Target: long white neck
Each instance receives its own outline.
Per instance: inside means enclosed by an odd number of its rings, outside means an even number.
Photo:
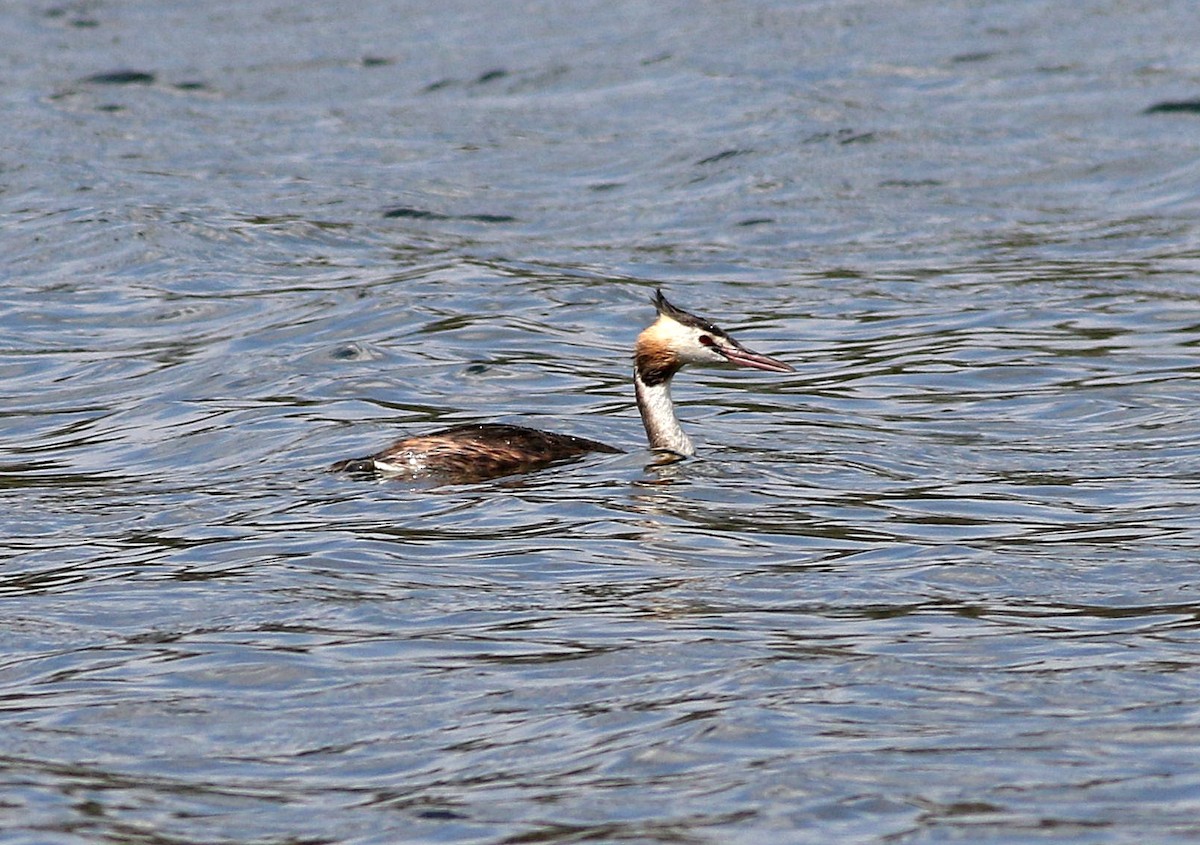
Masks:
[[[676,415],[670,392],[670,377],[652,385],[648,385],[643,381],[640,373],[635,371],[635,391],[637,403],[651,448],[669,450],[683,456],[691,456],[695,454],[695,449],[691,440],[683,430]]]

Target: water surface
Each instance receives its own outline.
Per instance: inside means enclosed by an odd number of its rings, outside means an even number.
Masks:
[[[0,13],[7,132],[0,141],[0,494],[3,498],[0,824],[10,842],[1007,842],[1191,842],[1200,832],[1197,515],[1200,116],[1149,107],[1196,97],[1197,18],[1188,4],[778,3],[751,3],[315,4],[29,4]],[[487,418],[599,438],[631,450],[522,476],[466,485],[366,484],[322,472],[329,461],[377,449],[403,433]],[[796,374],[685,370],[674,389],[698,459],[651,469],[631,396],[629,350],[657,286],[755,348],[794,363]]]

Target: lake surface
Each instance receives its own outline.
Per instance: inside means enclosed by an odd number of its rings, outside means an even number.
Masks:
[[[1,10],[0,283],[0,839],[7,843],[1136,843],[1200,840],[1200,106],[1200,17],[1187,2],[543,2],[517,3],[30,2]],[[500,420],[601,439],[629,451],[477,484],[370,483],[323,472],[406,434],[471,420]],[[698,458],[653,468],[632,399],[629,350],[658,287],[756,349],[794,363],[796,374],[684,370],[674,390]]]

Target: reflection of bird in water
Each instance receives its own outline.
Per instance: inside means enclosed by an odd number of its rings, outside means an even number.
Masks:
[[[371,456],[341,461],[329,469],[385,477],[436,477],[447,480],[472,481],[529,471],[594,452],[619,453],[620,449],[592,440],[512,425],[487,423],[462,425],[404,439]],[[731,365],[777,372],[793,372],[791,365],[747,349],[714,324],[671,305],[658,290],[654,303],[658,315],[656,320],[636,338],[634,378],[636,400],[651,448],[683,456],[694,455],[694,446],[677,419],[670,393],[671,378],[686,364],[712,366]]]

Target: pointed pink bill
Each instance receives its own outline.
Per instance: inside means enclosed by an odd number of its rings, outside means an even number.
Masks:
[[[753,351],[739,345],[733,347],[717,348],[731,364],[739,366],[774,372],[794,372],[795,368],[784,362]]]

